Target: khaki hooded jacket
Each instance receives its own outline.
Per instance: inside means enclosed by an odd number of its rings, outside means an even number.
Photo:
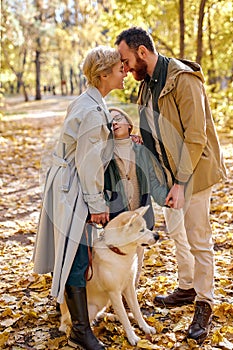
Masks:
[[[165,85],[160,94],[158,101],[158,105],[160,113],[158,123],[162,142],[165,148],[166,154],[172,174],[174,182],[184,184],[188,187],[190,193],[197,193],[210,187],[226,177],[226,172],[218,138],[216,132],[210,108],[204,87],[204,78],[201,67],[197,63],[185,60],[179,60],[171,58],[169,62],[166,81]],[[142,82],[139,92],[139,97],[138,101],[140,110],[143,105],[142,97],[145,93],[146,83]]]

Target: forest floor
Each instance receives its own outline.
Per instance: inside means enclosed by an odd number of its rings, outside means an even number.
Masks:
[[[16,350],[21,349],[33,350],[46,349],[69,349],[66,336],[59,331],[59,316],[56,310],[56,301],[50,295],[51,275],[38,275],[33,272],[32,255],[41,202],[44,174],[43,164],[57,137],[68,103],[75,97],[48,96],[41,101],[31,101],[26,104],[19,98],[6,100],[0,125],[0,144],[1,148],[0,169],[0,289],[0,349]],[[177,269],[173,242],[166,233],[161,209],[155,206],[156,223],[155,227],[161,237],[158,243],[146,251],[143,271],[137,293],[141,309],[148,323],[156,328],[157,334],[148,337],[133,323],[136,333],[142,338],[137,347],[130,346],[120,323],[104,320],[95,324],[94,329],[96,335],[111,349],[177,349],[181,350],[192,349],[219,349],[228,350],[233,349],[233,188],[233,158],[232,133],[219,133],[228,172],[228,179],[214,187],[211,204],[211,223],[213,231],[215,256],[215,288],[216,302],[214,308],[213,323],[209,336],[201,347],[193,341],[186,341],[186,332],[193,315],[193,305],[171,308],[161,308],[153,305],[153,299],[156,294],[169,292],[177,286]]]

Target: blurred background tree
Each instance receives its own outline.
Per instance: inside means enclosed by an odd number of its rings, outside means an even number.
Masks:
[[[162,0],[158,1],[144,0],[140,1],[126,0],[1,0],[2,13],[1,26],[1,89],[6,94],[16,94],[23,93],[26,102],[31,95],[35,99],[41,100],[43,94],[79,94],[84,90],[85,82],[81,68],[82,61],[87,51],[97,45],[109,45],[114,46],[116,36],[125,28],[135,25],[141,26],[150,32],[160,53],[170,57],[185,58],[199,62],[202,66],[204,73],[215,120],[220,124],[232,127],[232,83],[233,63],[232,24],[232,0],[199,0],[195,2],[191,0]],[[122,92],[115,92],[111,95],[124,102],[134,102],[137,94],[137,83],[129,76],[126,82],[126,89]]]

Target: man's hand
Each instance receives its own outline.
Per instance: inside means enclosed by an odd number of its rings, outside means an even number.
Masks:
[[[95,214],[91,214],[91,217],[90,221],[100,225],[102,224],[104,226],[109,220],[109,213],[105,212],[103,213]]]
[[[184,189],[184,185],[176,184],[174,184],[168,194],[165,201],[166,205],[170,207],[176,209],[182,209],[185,203]]]
[[[133,142],[137,144],[143,144],[143,140],[142,140],[141,136],[132,134],[130,136]]]

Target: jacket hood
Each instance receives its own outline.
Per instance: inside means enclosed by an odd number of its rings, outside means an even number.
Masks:
[[[169,62],[168,69],[168,79],[171,78],[175,78],[178,74],[185,73],[190,73],[200,78],[203,84],[205,80],[204,77],[203,72],[201,67],[198,63],[184,59],[179,59],[171,58]]]

